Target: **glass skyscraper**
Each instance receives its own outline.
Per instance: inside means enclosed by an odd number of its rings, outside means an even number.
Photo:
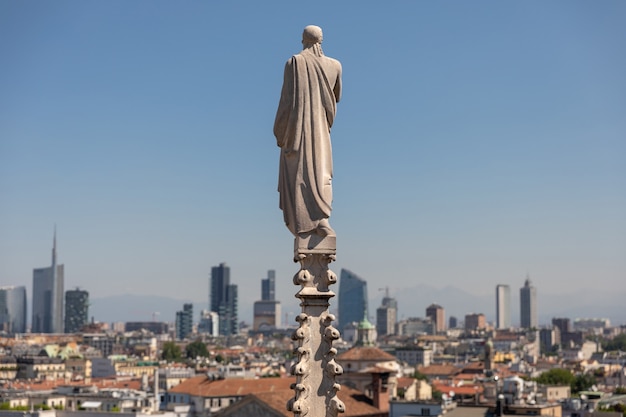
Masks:
[[[211,282],[210,286],[211,290],[210,299],[210,310],[219,314],[219,329],[220,335],[228,336],[238,334],[239,330],[238,315],[238,290],[237,285],[230,284],[230,269],[224,262],[219,265],[211,268]]]
[[[339,286],[338,313],[339,316],[338,321],[339,330],[342,331],[347,324],[354,322],[361,322],[363,318],[368,316],[368,307],[367,282],[350,271],[342,269],[340,273]]]
[[[528,276],[524,285],[520,290],[520,308],[521,328],[538,328],[537,302],[537,297],[536,288],[532,284]]]
[[[0,288],[0,330],[10,334],[25,333],[27,324],[26,319],[27,311],[26,288],[23,286],[6,286]]]
[[[74,290],[68,290],[65,294],[65,333],[75,333],[80,332],[83,327],[89,322],[89,315],[88,311],[89,307],[89,292],[77,288]]]
[[[48,267],[33,269],[33,276],[32,326],[31,333],[64,333],[63,309],[64,293],[64,265],[57,265],[56,248],[56,230],[55,232],[52,253],[52,265]]]
[[[176,339],[181,340],[185,339],[188,335],[192,333],[193,327],[193,304],[189,303],[185,303],[182,311],[177,311],[175,325]]]

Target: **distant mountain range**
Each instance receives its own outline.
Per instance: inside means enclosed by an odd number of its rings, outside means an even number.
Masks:
[[[607,291],[595,289],[586,289],[560,294],[545,294],[538,292],[539,325],[548,324],[553,317],[586,318],[609,318],[613,325],[626,324],[626,290]],[[484,313],[488,321],[495,321],[495,294],[481,295],[474,295],[455,287],[437,288],[423,284],[399,289],[389,295],[397,299],[399,308],[398,319],[413,317],[424,317],[426,307],[434,302],[443,306],[446,312],[446,317],[455,316],[461,323],[467,313]],[[208,304],[169,297],[140,295],[119,295],[91,299],[90,316],[99,322],[155,321],[174,322],[176,311],[182,310],[184,303],[192,302],[194,306],[194,322],[199,319],[200,310],[208,308]],[[283,314],[293,325],[295,314],[300,312],[297,299],[281,300]],[[519,296],[512,288],[511,301],[511,316],[513,325],[519,324]],[[242,303],[239,307],[239,319],[248,323],[252,322],[252,303]],[[369,300],[369,320],[375,322],[376,308],[380,305],[382,294]],[[331,300],[331,312],[337,312],[337,298]]]

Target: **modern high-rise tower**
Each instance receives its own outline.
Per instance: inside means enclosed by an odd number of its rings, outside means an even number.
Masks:
[[[262,296],[261,300],[268,301],[275,300],[275,270],[269,270],[267,274],[267,278],[261,280],[262,288],[261,294]]]
[[[504,285],[500,284],[496,286],[496,329],[507,329],[511,327],[511,314],[510,293],[510,289],[509,285]]]
[[[275,329],[280,325],[281,306],[279,301],[275,300],[275,270],[269,270],[267,278],[261,280],[261,300],[254,303],[253,320],[253,330],[257,331],[262,330],[270,330]]]
[[[182,311],[177,311],[176,314],[175,326],[176,338],[178,340],[184,340],[188,335],[192,333],[193,327],[193,304],[189,303],[184,303]]]
[[[65,333],[75,333],[80,332],[83,327],[88,324],[89,316],[88,310],[89,306],[89,292],[77,288],[74,290],[68,290],[65,294]]]
[[[0,288],[0,330],[10,334],[25,333],[27,324],[27,311],[26,288],[23,286],[6,286]]]
[[[520,290],[520,306],[521,328],[538,328],[537,300],[536,288],[531,283],[531,282],[528,276],[523,287]]]
[[[397,300],[389,296],[389,291],[387,287],[385,296],[382,300],[381,305],[376,311],[376,329],[379,336],[382,336],[395,334],[395,327],[397,319]]]
[[[64,265],[57,265],[56,240],[56,230],[55,230],[53,242],[52,257],[52,265],[49,267],[33,269],[33,276],[32,326],[31,331],[34,333],[63,333],[64,329],[63,313],[64,283]]]
[[[367,282],[350,271],[342,269],[340,274],[339,287],[338,312],[339,317],[338,320],[339,330],[342,331],[347,324],[354,322],[358,323],[362,321],[364,316],[367,317],[368,313]]]
[[[426,317],[430,318],[433,324],[433,329],[435,333],[443,332],[446,330],[445,311],[443,307],[437,304],[432,304],[426,308]]]
[[[220,335],[228,336],[238,334],[239,330],[238,315],[238,290],[237,285],[230,284],[230,269],[224,262],[218,266],[212,267],[211,274],[210,310],[219,314],[219,327]]]

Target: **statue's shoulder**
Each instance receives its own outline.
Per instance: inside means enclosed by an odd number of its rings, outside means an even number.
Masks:
[[[325,57],[332,66],[338,70],[341,71],[342,66],[341,65],[340,61],[334,58],[325,56]]]

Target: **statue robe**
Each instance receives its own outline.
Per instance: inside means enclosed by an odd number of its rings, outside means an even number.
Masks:
[[[340,100],[341,68],[339,61],[323,56],[317,56],[309,51],[305,50],[286,61],[283,87],[274,126],[274,133],[279,147],[281,147],[278,190],[280,194],[280,206],[288,229],[295,235],[311,232],[318,227],[319,221],[330,216],[332,199],[332,154],[330,134],[336,111],[336,103]]]

